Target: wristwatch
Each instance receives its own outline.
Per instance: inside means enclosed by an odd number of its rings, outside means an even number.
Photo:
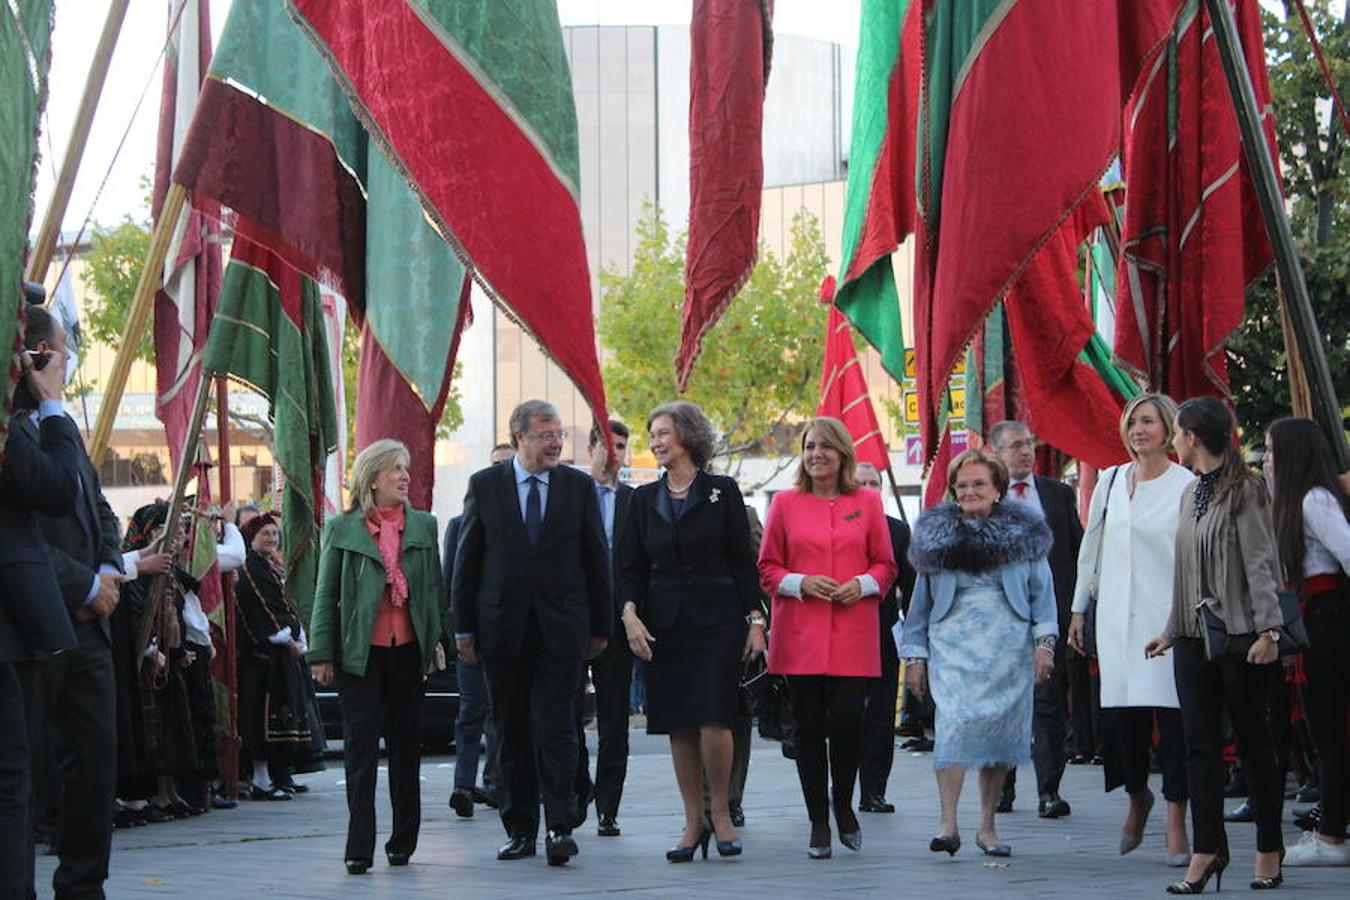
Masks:
[[[766,625],[766,620],[762,612],[755,611],[746,615],[745,619],[750,626],[760,626],[762,627]]]
[[[1277,644],[1280,642],[1281,634],[1279,629],[1270,629],[1263,633],[1273,642]]]

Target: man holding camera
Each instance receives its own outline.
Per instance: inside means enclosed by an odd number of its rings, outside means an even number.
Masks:
[[[64,601],[75,645],[49,658],[20,664],[29,733],[44,725],[49,733],[61,790],[61,834],[58,843],[59,864],[53,879],[56,898],[102,898],[109,861],[116,773],[115,689],[108,620],[118,601],[123,576],[120,546],[120,523],[102,495],[97,472],[77,439],[75,465],[67,478],[73,481],[73,504],[63,509],[37,509],[36,518],[57,588],[46,595],[54,603]],[[46,430],[64,427],[46,420],[67,418],[59,409],[59,388],[55,398],[40,396],[64,374],[66,354],[64,329],[44,307],[30,306],[26,310],[25,345],[36,369],[16,391],[16,413],[10,421],[10,460],[24,445],[41,446]],[[27,894],[34,897],[30,854]]]

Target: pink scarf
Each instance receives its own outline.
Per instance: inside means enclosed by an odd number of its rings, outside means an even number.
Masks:
[[[368,521],[376,541],[385,570],[391,604],[396,608],[404,607],[409,593],[406,579],[401,567],[401,536],[405,523],[405,508],[401,504],[394,507],[376,507]]]

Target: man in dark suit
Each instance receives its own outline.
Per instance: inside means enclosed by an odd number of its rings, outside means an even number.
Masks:
[[[1038,813],[1041,818],[1056,818],[1069,815],[1072,808],[1058,795],[1065,764],[1065,745],[1068,722],[1065,640],[1076,579],[1078,552],[1083,533],[1074,490],[1061,482],[1034,474],[1036,440],[1024,422],[1004,421],[992,426],[989,443],[1009,470],[1008,501],[1024,503],[1038,509],[1044,516],[1054,538],[1048,558],[1052,573],[1058,609],[1060,640],[1056,643],[1054,668],[1051,678],[1035,687],[1032,749],[1039,797]],[[1015,770],[1010,770],[1000,805],[1010,810],[1015,792]]]
[[[577,720],[579,753],[577,778],[578,812],[577,826],[584,820],[587,805],[593,795],[598,819],[597,834],[603,837],[619,836],[621,832],[617,819],[626,774],[629,745],[629,715],[628,702],[633,663],[633,654],[624,640],[611,640],[605,650],[588,664],[595,697],[597,737],[596,764],[594,782],[590,776],[583,718],[579,707]],[[610,583],[615,586],[619,541],[633,489],[618,480],[619,471],[629,463],[629,428],[617,419],[609,421],[614,440],[614,454],[606,453],[603,434],[597,424],[591,429],[588,445],[596,497],[599,503],[610,560]],[[615,633],[622,633],[617,597],[612,607]],[[580,690],[584,697],[585,673],[584,666]]]
[[[545,851],[550,865],[562,865],[579,851],[571,833],[577,814],[575,788],[577,761],[576,698],[584,662],[600,654],[613,629],[614,609],[609,584],[609,557],[593,481],[587,474],[559,463],[566,434],[555,406],[533,399],[517,406],[509,419],[515,455],[510,461],[472,475],[465,499],[452,588],[458,652],[471,662],[482,659],[490,693],[493,718],[499,732],[502,775],[501,817],[510,840],[497,852],[500,860],[534,856],[541,796],[546,819]]]
[[[461,818],[473,817],[475,803],[497,808],[500,776],[498,739],[495,725],[491,722],[488,689],[481,664],[469,662],[458,654],[455,661],[456,680],[459,702],[454,730],[456,757],[453,786],[447,805]],[[454,615],[452,598],[453,579],[458,541],[463,515],[453,517],[447,525],[443,551],[443,578],[451,621]],[[490,463],[494,465],[505,462],[514,456],[514,449],[508,444],[497,444],[490,453]],[[482,788],[477,785],[477,774],[481,740],[486,740],[486,758],[484,762]]]
[[[60,595],[35,514],[64,515],[73,511],[76,498],[76,468],[81,451],[78,429],[64,414],[61,401],[66,355],[55,350],[39,349],[36,357],[20,356],[24,372],[18,391],[30,401],[18,405],[39,409],[39,441],[32,441],[28,432],[15,436],[12,424],[0,472],[0,897],[23,897],[31,888],[32,857],[29,839],[30,757],[24,699],[15,664],[75,647],[76,638]]]
[[[30,734],[44,726],[50,736],[61,793],[61,833],[58,845],[59,864],[52,880],[57,898],[102,897],[109,862],[116,773],[115,691],[108,619],[118,601],[122,575],[120,523],[102,495],[98,475],[82,448],[76,464],[76,497],[72,513],[37,516],[58,586],[76,636],[76,646],[48,660],[21,664],[20,675],[25,694]],[[29,308],[24,340],[32,350],[48,349],[65,356],[64,330],[45,309]],[[18,413],[11,422],[11,438],[40,444],[41,410]]]
[[[893,813],[896,807],[884,797],[893,762],[895,743],[895,719],[899,682],[899,660],[892,630],[898,620],[901,600],[912,593],[917,574],[906,558],[911,534],[908,524],[894,517],[886,517],[899,574],[895,582],[883,593],[879,608],[882,673],[868,690],[864,720],[863,751],[859,772],[860,790],[859,811],[873,813]],[[860,486],[882,492],[881,472],[872,463],[858,462],[856,476]]]

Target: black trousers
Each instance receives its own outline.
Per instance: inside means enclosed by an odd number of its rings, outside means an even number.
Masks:
[[[1166,708],[1140,707],[1115,707],[1102,710],[1103,728],[1113,745],[1107,755],[1106,775],[1108,792],[1122,783],[1130,796],[1147,791],[1155,721],[1159,734],[1159,754],[1162,764],[1162,794],[1168,802],[1184,802],[1187,798],[1186,748],[1181,710]]]
[[[866,705],[863,724],[862,753],[860,768],[860,793],[863,798],[884,796],[893,763],[895,743],[895,718],[899,687],[899,661],[895,644],[888,625],[883,621],[881,644],[881,675],[876,679],[871,679],[866,692]]]
[[[789,675],[788,682],[793,712],[796,717],[796,765],[810,821],[814,824],[827,823],[832,788],[836,817],[846,810],[851,813],[852,797],[861,757],[865,705],[870,679],[859,677],[815,676]]]
[[[423,684],[420,647],[415,641],[398,647],[371,647],[365,675],[359,676],[338,670],[336,679],[343,722],[346,793],[349,815],[345,860],[372,860],[376,836],[375,795],[379,757],[379,738],[383,735],[388,756],[388,778],[394,827],[385,847],[387,853],[412,854],[416,848],[420,826],[420,750]]]
[[[23,897],[28,889],[25,873],[29,865],[27,833],[30,785],[29,778],[30,756],[26,735],[25,706],[20,682],[12,664],[3,661],[0,665],[0,896],[16,898]]]
[[[1257,666],[1232,656],[1209,662],[1201,638],[1178,638],[1174,646],[1174,670],[1185,735],[1188,785],[1193,827],[1193,852],[1205,854],[1216,853],[1227,847],[1223,823],[1223,763],[1220,755],[1222,715],[1226,710],[1236,735],[1239,755],[1248,778],[1249,800],[1256,813],[1257,851],[1276,852],[1283,848],[1280,820],[1283,803],[1283,790],[1267,717],[1272,665]]]
[[[580,803],[593,791],[597,815],[617,817],[626,776],[629,747],[629,694],[634,656],[624,640],[611,640],[605,651],[588,665],[595,694],[597,742],[595,775],[593,783],[589,771],[589,761],[580,705],[577,710],[578,748],[577,794]],[[584,692],[585,666],[581,685]]]
[[[541,798],[548,829],[568,831],[577,814],[576,773],[579,760],[576,699],[584,661],[579,658],[546,656],[537,654],[506,658],[484,658],[483,663],[491,698],[491,711],[499,735],[501,779],[500,816],[507,835],[537,838]]]
[[[1065,669],[1065,652],[1063,642],[1056,644],[1055,665],[1050,678],[1034,687],[1032,758],[1036,774],[1038,794],[1042,797],[1058,794],[1066,763],[1065,744],[1068,729],[1067,700],[1068,681]],[[1003,791],[1012,794],[1016,792],[1017,769],[1009,768]]]
[[[1101,719],[1103,713],[1099,705],[1100,690],[1099,677],[1091,674],[1093,659],[1068,652],[1065,659],[1070,709],[1070,721],[1072,732],[1072,745],[1077,754],[1091,757],[1103,755],[1103,730]]]
[[[77,646],[49,660],[18,665],[23,685],[30,733],[39,719],[45,719],[61,789],[59,863],[53,878],[54,895],[61,900],[102,898],[109,865],[115,788],[117,776],[114,673],[110,645],[97,623],[76,624]],[[30,827],[27,878],[29,896],[34,896],[33,849]]]
[[[1343,586],[1337,590],[1315,595],[1307,600],[1305,618],[1311,644],[1304,657],[1308,681],[1304,693],[1305,707],[1314,742],[1317,749],[1322,811],[1318,832],[1326,836],[1339,837],[1344,834],[1350,809],[1350,748],[1347,744],[1347,714],[1350,710],[1350,592]]]

